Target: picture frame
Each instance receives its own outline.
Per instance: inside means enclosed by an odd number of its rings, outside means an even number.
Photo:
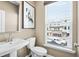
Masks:
[[[23,6],[22,11],[22,16],[23,14],[22,19],[22,27],[23,29],[28,28],[35,28],[35,7],[30,4],[29,2],[25,1],[22,2],[22,8]]]

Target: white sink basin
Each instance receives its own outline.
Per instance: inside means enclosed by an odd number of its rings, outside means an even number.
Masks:
[[[11,41],[9,42],[0,42],[0,48],[5,48],[3,47],[11,46],[13,44],[17,43],[17,41]]]
[[[0,42],[0,45],[3,45],[4,44],[8,42]]]
[[[11,39],[13,40],[8,43],[16,45],[14,44],[20,44],[18,43],[24,42],[24,40],[19,38],[13,38],[15,39]]]
[[[0,42],[0,47],[8,46],[12,45],[10,46],[18,44],[22,42],[24,42],[24,40],[20,39],[16,39],[18,38],[11,40],[13,41],[5,42]]]
[[[2,47],[9,44],[9,42],[0,42],[0,47]]]

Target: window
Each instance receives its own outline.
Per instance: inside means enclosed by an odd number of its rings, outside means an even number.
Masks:
[[[46,44],[50,44],[56,46],[65,48],[70,49],[72,49],[72,10],[73,12],[72,7],[72,2],[68,1],[63,1],[59,2],[55,2],[47,5],[45,5],[45,34]]]

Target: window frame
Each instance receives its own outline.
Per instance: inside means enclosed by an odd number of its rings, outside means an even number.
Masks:
[[[46,40],[47,36],[46,35],[47,35],[46,31],[47,31],[46,27],[47,28],[46,24],[46,20],[47,18],[46,17],[47,13],[45,9],[45,43],[44,46],[51,48],[52,48],[66,52],[72,53],[72,54],[76,53],[76,50],[74,48],[74,44],[73,40],[74,42],[73,37],[73,16],[74,10],[73,12],[74,7],[73,9],[74,4],[72,0],[71,3],[72,1],[72,31],[71,29],[72,33],[71,36],[72,34],[72,49],[65,48],[60,46],[57,46],[47,43],[47,38]],[[54,1],[54,3],[55,3],[55,2]],[[51,4],[51,3],[50,2],[50,4]],[[48,4],[47,3],[47,5],[48,5]],[[45,4],[45,6],[46,6],[46,5]]]

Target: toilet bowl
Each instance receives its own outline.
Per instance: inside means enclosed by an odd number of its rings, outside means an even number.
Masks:
[[[26,40],[29,40],[29,43],[27,47],[31,50],[31,53],[32,57],[42,57],[47,55],[47,50],[45,48],[37,46],[35,46],[35,42],[36,38],[34,37],[32,37]]]

